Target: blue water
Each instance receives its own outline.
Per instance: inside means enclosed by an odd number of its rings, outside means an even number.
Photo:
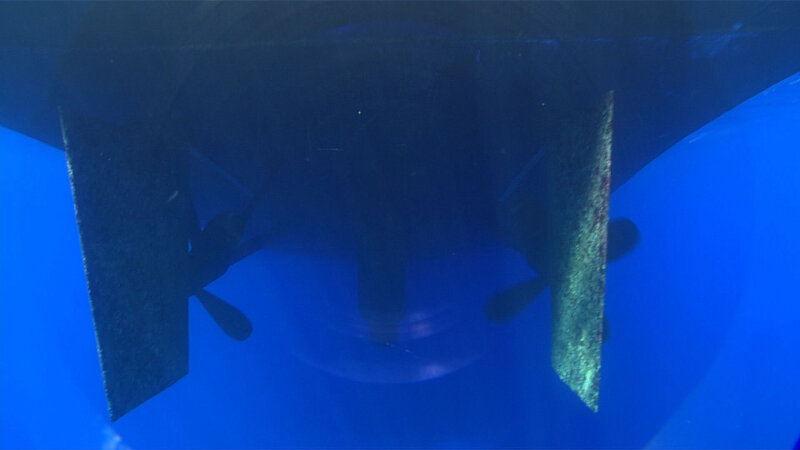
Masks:
[[[610,215],[631,217],[641,229],[642,242],[632,254],[608,267],[606,310],[612,332],[603,350],[600,412],[592,415],[556,377],[549,364],[549,304],[546,293],[507,326],[489,325],[482,316],[482,303],[493,293],[530,275],[522,258],[507,248],[485,248],[409,267],[409,310],[425,345],[409,343],[383,348],[368,345],[348,334],[348,320],[355,314],[356,268],[340,261],[264,250],[234,267],[210,288],[245,311],[255,323],[252,338],[241,344],[225,337],[194,300],[190,304],[190,374],[112,425],[107,412],[64,153],[0,127],[0,447],[119,448],[246,447],[581,447],[792,448],[800,432],[800,305],[797,287],[800,274],[800,73],[733,109],[668,150],[613,194]],[[427,300],[444,298],[444,310],[425,311]]]

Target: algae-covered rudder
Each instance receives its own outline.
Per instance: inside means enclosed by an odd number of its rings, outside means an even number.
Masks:
[[[613,103],[613,92],[609,92],[571,111],[565,120],[560,120],[553,136],[547,162],[548,218],[551,289],[552,315],[552,365],[559,376],[594,412],[598,410],[607,245],[608,209],[610,186]]]
[[[62,114],[62,127],[96,335],[108,404],[113,421],[177,381],[188,372],[187,245],[188,241],[186,175],[188,155],[184,148],[161,133],[159,126],[119,126],[86,119],[74,114]]]

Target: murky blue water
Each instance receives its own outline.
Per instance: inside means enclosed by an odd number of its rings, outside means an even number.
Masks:
[[[226,338],[193,299],[190,303],[190,375],[113,424],[108,417],[64,153],[6,129],[0,129],[0,439],[3,448],[32,447],[130,448],[241,447],[488,447],[684,447],[791,448],[800,433],[800,325],[797,285],[800,276],[800,77],[799,73],[765,91],[692,134],[643,169],[611,196],[611,217],[631,217],[641,229],[642,241],[632,254],[608,267],[606,311],[611,331],[604,349],[599,413],[593,415],[557,378],[550,365],[550,305],[545,293],[507,325],[490,325],[483,316],[483,302],[500,288],[530,276],[522,257],[501,246],[482,248],[412,264],[408,269],[409,333],[424,337],[380,348],[353,336],[350,326],[356,307],[355,266],[338,260],[266,249],[237,265],[210,287],[214,292],[235,302],[254,321],[254,334],[243,344]],[[444,297],[443,310],[424,307]]]

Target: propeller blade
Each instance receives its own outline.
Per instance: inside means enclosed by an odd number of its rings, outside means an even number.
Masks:
[[[204,289],[203,289],[194,294],[211,317],[222,330],[225,334],[234,339],[240,341],[244,341],[251,335],[253,327],[251,321],[247,318],[245,314],[226,301]]]

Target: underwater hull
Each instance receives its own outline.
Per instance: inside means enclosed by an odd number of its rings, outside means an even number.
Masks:
[[[348,243],[340,248],[354,248],[356,193],[369,189],[358,183],[374,154],[383,151],[362,135],[366,129],[383,128],[384,147],[403,149],[407,163],[404,172],[387,172],[387,178],[413,208],[409,244],[421,250],[436,248],[438,242],[472,245],[478,230],[489,230],[497,201],[546,139],[546,117],[556,109],[568,109],[589,92],[616,91],[613,190],[678,140],[759,91],[800,69],[800,7],[791,4],[595,3],[354,4],[348,3],[212,4],[81,4],[3,5],[3,50],[0,54],[0,85],[14,87],[0,91],[0,123],[61,148],[57,106],[116,124],[169,114],[180,118],[176,126],[189,146],[238,182],[245,196],[259,186],[266,165],[281,153],[289,155],[277,186],[261,212],[265,223],[279,214],[298,232],[295,247],[323,253],[344,235]],[[519,190],[543,191],[544,164],[531,169]],[[194,188],[201,193],[210,189],[208,180],[196,179]]]
[[[800,70],[800,7],[791,4],[599,3],[241,3],[7,4],[0,6],[0,86],[0,115],[0,123],[58,147],[66,146],[112,419],[116,418],[180,378],[188,369],[188,339],[184,275],[187,239],[184,212],[168,200],[192,195],[200,211],[216,185],[206,177],[188,178],[188,151],[180,164],[139,142],[137,123],[159,124],[155,141],[165,137],[210,164],[245,197],[252,195],[276,160],[285,160],[274,186],[252,218],[251,233],[260,233],[278,221],[287,232],[279,244],[300,252],[335,255],[377,265],[385,263],[375,242],[358,238],[374,233],[401,241],[396,259],[404,262],[497,240],[497,210],[504,199],[520,191],[544,196],[547,167],[536,162],[540,147],[557,156],[561,149],[550,145],[554,120],[577,109],[596,94],[614,90],[614,166],[604,192],[606,217],[608,193],[677,141],[760,90]],[[398,315],[403,306],[366,297],[359,302],[365,311]],[[583,331],[601,329],[602,295],[594,296],[589,320],[578,320]],[[399,287],[404,280],[398,264],[370,277]],[[595,332],[590,366],[582,375],[598,373],[601,336]],[[78,127],[66,122],[62,139],[59,109],[87,118]],[[604,261],[592,262],[590,283],[596,291],[603,278]],[[377,226],[362,212],[365,204],[388,223]],[[127,186],[115,199],[105,197],[104,185]],[[107,124],[107,135],[86,137],[97,122]],[[140,277],[136,288],[118,289],[132,272]],[[583,399],[595,410],[597,379]],[[135,250],[121,260],[118,256],[120,243]],[[360,290],[385,297],[378,288],[364,283]],[[128,228],[113,225],[136,212]],[[573,228],[575,220],[565,219],[563,229]],[[100,233],[94,228],[113,228],[116,233]],[[562,358],[554,345],[554,366]],[[219,212],[208,207],[205,219]]]

